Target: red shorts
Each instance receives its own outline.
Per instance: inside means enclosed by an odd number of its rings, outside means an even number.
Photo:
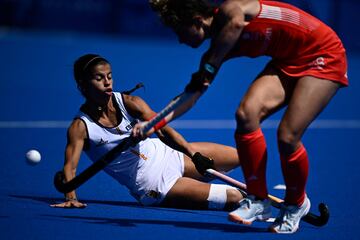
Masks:
[[[272,60],[271,62],[284,73],[289,76],[294,77],[312,76],[317,78],[329,80],[339,83],[344,86],[348,86],[347,67],[347,62],[346,55],[345,51],[327,51],[329,52],[320,53],[300,59],[296,59],[296,63],[292,62],[280,61]]]

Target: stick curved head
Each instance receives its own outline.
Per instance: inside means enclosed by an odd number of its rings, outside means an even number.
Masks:
[[[312,213],[309,213],[305,216],[303,218],[304,221],[316,226],[320,227],[326,225],[329,219],[330,215],[329,209],[327,205],[323,203],[320,203],[318,207],[320,214],[321,215],[316,215]]]

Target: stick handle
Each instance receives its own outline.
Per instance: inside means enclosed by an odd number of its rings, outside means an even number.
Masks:
[[[240,188],[242,190],[246,191],[247,187],[246,184],[245,184],[234,179],[213,169],[207,169],[206,172],[212,176],[214,176],[219,179],[233,186]]]
[[[91,178],[93,176],[103,169],[119,155],[123,151],[127,149],[138,142],[131,137],[127,137],[120,143],[106,154],[98,160],[92,164],[78,175],[68,182],[65,182],[65,177],[63,171],[59,171],[55,174],[54,179],[54,185],[57,190],[62,193],[67,193],[72,191],[76,189]]]
[[[184,92],[175,98],[161,111],[144,126],[143,133],[145,133],[147,132],[170,113],[178,107],[183,103],[189,99],[192,95],[192,93]]]
[[[247,187],[246,184],[245,184],[234,179],[213,169],[207,169],[206,172],[211,175],[212,175],[225,182],[233,186],[237,187],[242,190],[246,191]],[[279,198],[269,194],[268,197],[271,201],[276,203],[278,204],[282,202],[283,202],[283,200]]]

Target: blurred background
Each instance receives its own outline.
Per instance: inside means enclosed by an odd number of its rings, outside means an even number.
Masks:
[[[32,120],[55,119],[67,119],[75,113],[82,99],[75,86],[72,75],[72,64],[80,56],[87,53],[101,54],[112,63],[115,80],[115,89],[120,90],[129,89],[139,82],[144,82],[148,94],[156,92],[156,97],[145,97],[156,110],[160,110],[171,98],[182,91],[192,72],[197,70],[200,58],[207,45],[195,50],[183,45],[178,44],[175,34],[169,29],[163,26],[157,16],[150,8],[146,0],[0,0],[0,66],[5,80],[2,84],[0,100],[7,98],[6,94],[15,90],[31,100],[31,106],[24,107],[17,101],[13,102],[19,107],[5,106],[4,113],[0,118],[1,121],[29,120],[22,110],[32,111]],[[358,0],[285,0],[318,17],[335,30],[344,42],[349,59],[349,77],[352,88],[349,89],[355,100],[359,99],[356,89],[355,73],[360,47],[360,30],[355,21],[360,4]],[[250,59],[242,58],[230,61],[223,66],[215,83],[217,90],[222,95],[217,95],[213,89],[209,91],[210,96],[214,95],[223,99],[214,103],[213,107],[219,109],[221,118],[233,119],[233,113],[240,98],[235,96],[240,96],[246,89],[249,83],[263,67],[268,58]],[[206,111],[197,110],[184,117],[197,118],[215,117]],[[354,118],[353,108],[348,103],[341,107],[346,118]],[[45,96],[49,104],[45,105],[45,110],[33,107],[43,102]],[[224,102],[233,102],[227,109],[223,107]],[[225,88],[229,83],[233,84],[233,88]],[[45,93],[55,91],[57,95]],[[160,88],[168,91],[159,91]]]
[[[58,32],[76,32],[115,35],[119,36],[128,35],[140,37],[145,36],[170,38],[174,37],[166,28],[162,27],[154,13],[150,10],[146,0],[35,0],[0,0],[0,26],[4,28]],[[307,11],[316,16],[332,27],[339,34],[343,40],[347,49],[351,51],[360,51],[360,28],[353,24],[360,5],[359,0],[284,0]]]

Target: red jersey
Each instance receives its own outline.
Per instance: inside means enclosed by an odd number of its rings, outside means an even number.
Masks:
[[[347,66],[345,50],[340,39],[332,29],[318,19],[303,11],[289,4],[273,1],[265,1],[260,0],[261,9],[257,16],[251,20],[249,24],[244,28],[239,40],[236,45],[227,57],[227,59],[240,56],[256,57],[265,55],[272,57],[273,64],[286,74],[295,77],[299,77],[308,75],[338,82],[346,86],[348,82],[346,71],[347,71]]]

